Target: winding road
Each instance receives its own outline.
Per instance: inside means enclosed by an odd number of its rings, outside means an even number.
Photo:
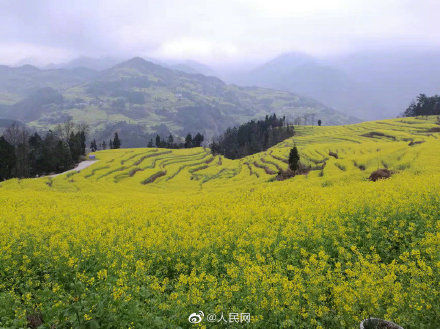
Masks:
[[[75,168],[61,173],[51,175],[48,177],[54,177],[65,174],[69,172],[76,171],[78,172],[90,166],[100,160],[87,160],[79,163]]]

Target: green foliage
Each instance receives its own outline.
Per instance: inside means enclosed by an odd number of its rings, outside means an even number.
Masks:
[[[192,147],[193,142],[192,137],[192,135],[191,134],[187,134],[187,136],[185,138],[185,145],[184,143],[185,148],[189,148]]]
[[[293,126],[288,126],[286,123],[285,117],[278,119],[275,113],[271,116],[266,116],[265,120],[254,121],[254,120],[233,128],[228,128],[225,133],[212,142],[210,146],[213,154],[221,154],[230,159],[234,159],[241,158],[248,155],[263,151],[289,137],[294,136],[294,130]]]
[[[13,169],[11,176],[24,178],[38,175],[61,172],[71,169],[80,159],[85,154],[86,126],[75,126],[71,122],[67,122],[63,126],[59,126],[56,131],[49,130],[43,138],[37,132],[30,136],[26,128],[14,125],[10,127],[5,131],[4,140],[11,140],[10,144],[14,150],[15,154]],[[5,161],[12,161],[6,154],[2,155],[0,149],[0,158],[5,158]]]
[[[121,145],[121,140],[120,142],[119,136],[117,132],[115,132],[113,141],[112,146],[113,149],[119,149]]]
[[[191,134],[187,134],[187,135],[184,142],[175,142],[175,140],[172,134],[170,134],[166,140],[161,138],[159,135],[156,135],[156,147],[172,149],[187,148],[200,147],[204,139],[203,135],[199,133],[198,132],[194,139],[193,138]],[[148,142],[148,147],[152,147],[153,145],[152,139],[151,138],[149,144]]]
[[[13,169],[15,165],[16,159],[14,146],[8,143],[5,138],[2,136],[0,138],[0,181],[7,179],[11,177],[12,177]]]
[[[93,152],[95,152],[98,148],[97,144],[95,139],[91,142],[90,146],[90,150]]]
[[[296,172],[299,168],[299,164],[300,158],[297,147],[295,145],[290,151],[288,161],[289,167],[292,171]]]
[[[412,102],[410,106],[405,110],[404,115],[408,117],[414,116],[427,115],[440,115],[440,96],[436,95],[429,97],[424,94],[420,94],[417,98],[417,102]]]

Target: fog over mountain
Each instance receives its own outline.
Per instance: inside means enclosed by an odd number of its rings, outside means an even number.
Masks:
[[[407,48],[363,52],[346,55],[327,57],[314,57],[300,53],[289,53],[281,55],[268,62],[249,71],[228,75],[227,80],[240,84],[261,86],[290,91],[314,98],[341,111],[366,119],[394,117],[400,114],[419,93],[435,94],[440,92],[440,50],[423,50]]]

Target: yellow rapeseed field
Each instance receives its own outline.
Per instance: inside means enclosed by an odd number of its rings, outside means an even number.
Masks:
[[[19,328],[41,323],[41,328],[282,328],[358,328],[361,320],[370,316],[394,321],[407,329],[440,328],[440,133],[436,132],[436,117],[397,119],[334,127],[297,127],[295,136],[262,153],[234,161],[211,155],[208,149],[199,148],[180,150],[152,149],[122,149],[95,152],[97,162],[79,173],[73,172],[51,178],[12,180],[0,183],[0,328]],[[274,180],[274,172],[287,167],[286,160],[294,141],[300,151],[301,161],[313,169],[307,174],[280,182]],[[391,178],[374,182],[368,180],[369,174],[379,168],[387,168],[395,173]],[[189,315],[204,313],[199,323],[190,323]]]

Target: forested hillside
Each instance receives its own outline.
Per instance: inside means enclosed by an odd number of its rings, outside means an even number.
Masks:
[[[91,136],[97,140],[108,140],[116,130],[125,142],[125,146],[146,146],[149,139],[158,134],[163,138],[171,134],[183,137],[188,133],[200,132],[209,137],[220,134],[228,127],[273,113],[281,116],[285,115],[288,121],[299,119],[310,124],[319,119],[326,125],[355,122],[356,119],[339,113],[314,100],[283,91],[253,87],[241,87],[226,84],[217,78],[170,69],[139,58],[135,58],[102,71],[96,71],[89,69],[63,69],[41,70],[31,66],[25,66],[17,68],[0,67],[0,118],[20,120],[35,128],[45,130],[49,127],[71,119],[77,122],[87,122],[91,129]]]

